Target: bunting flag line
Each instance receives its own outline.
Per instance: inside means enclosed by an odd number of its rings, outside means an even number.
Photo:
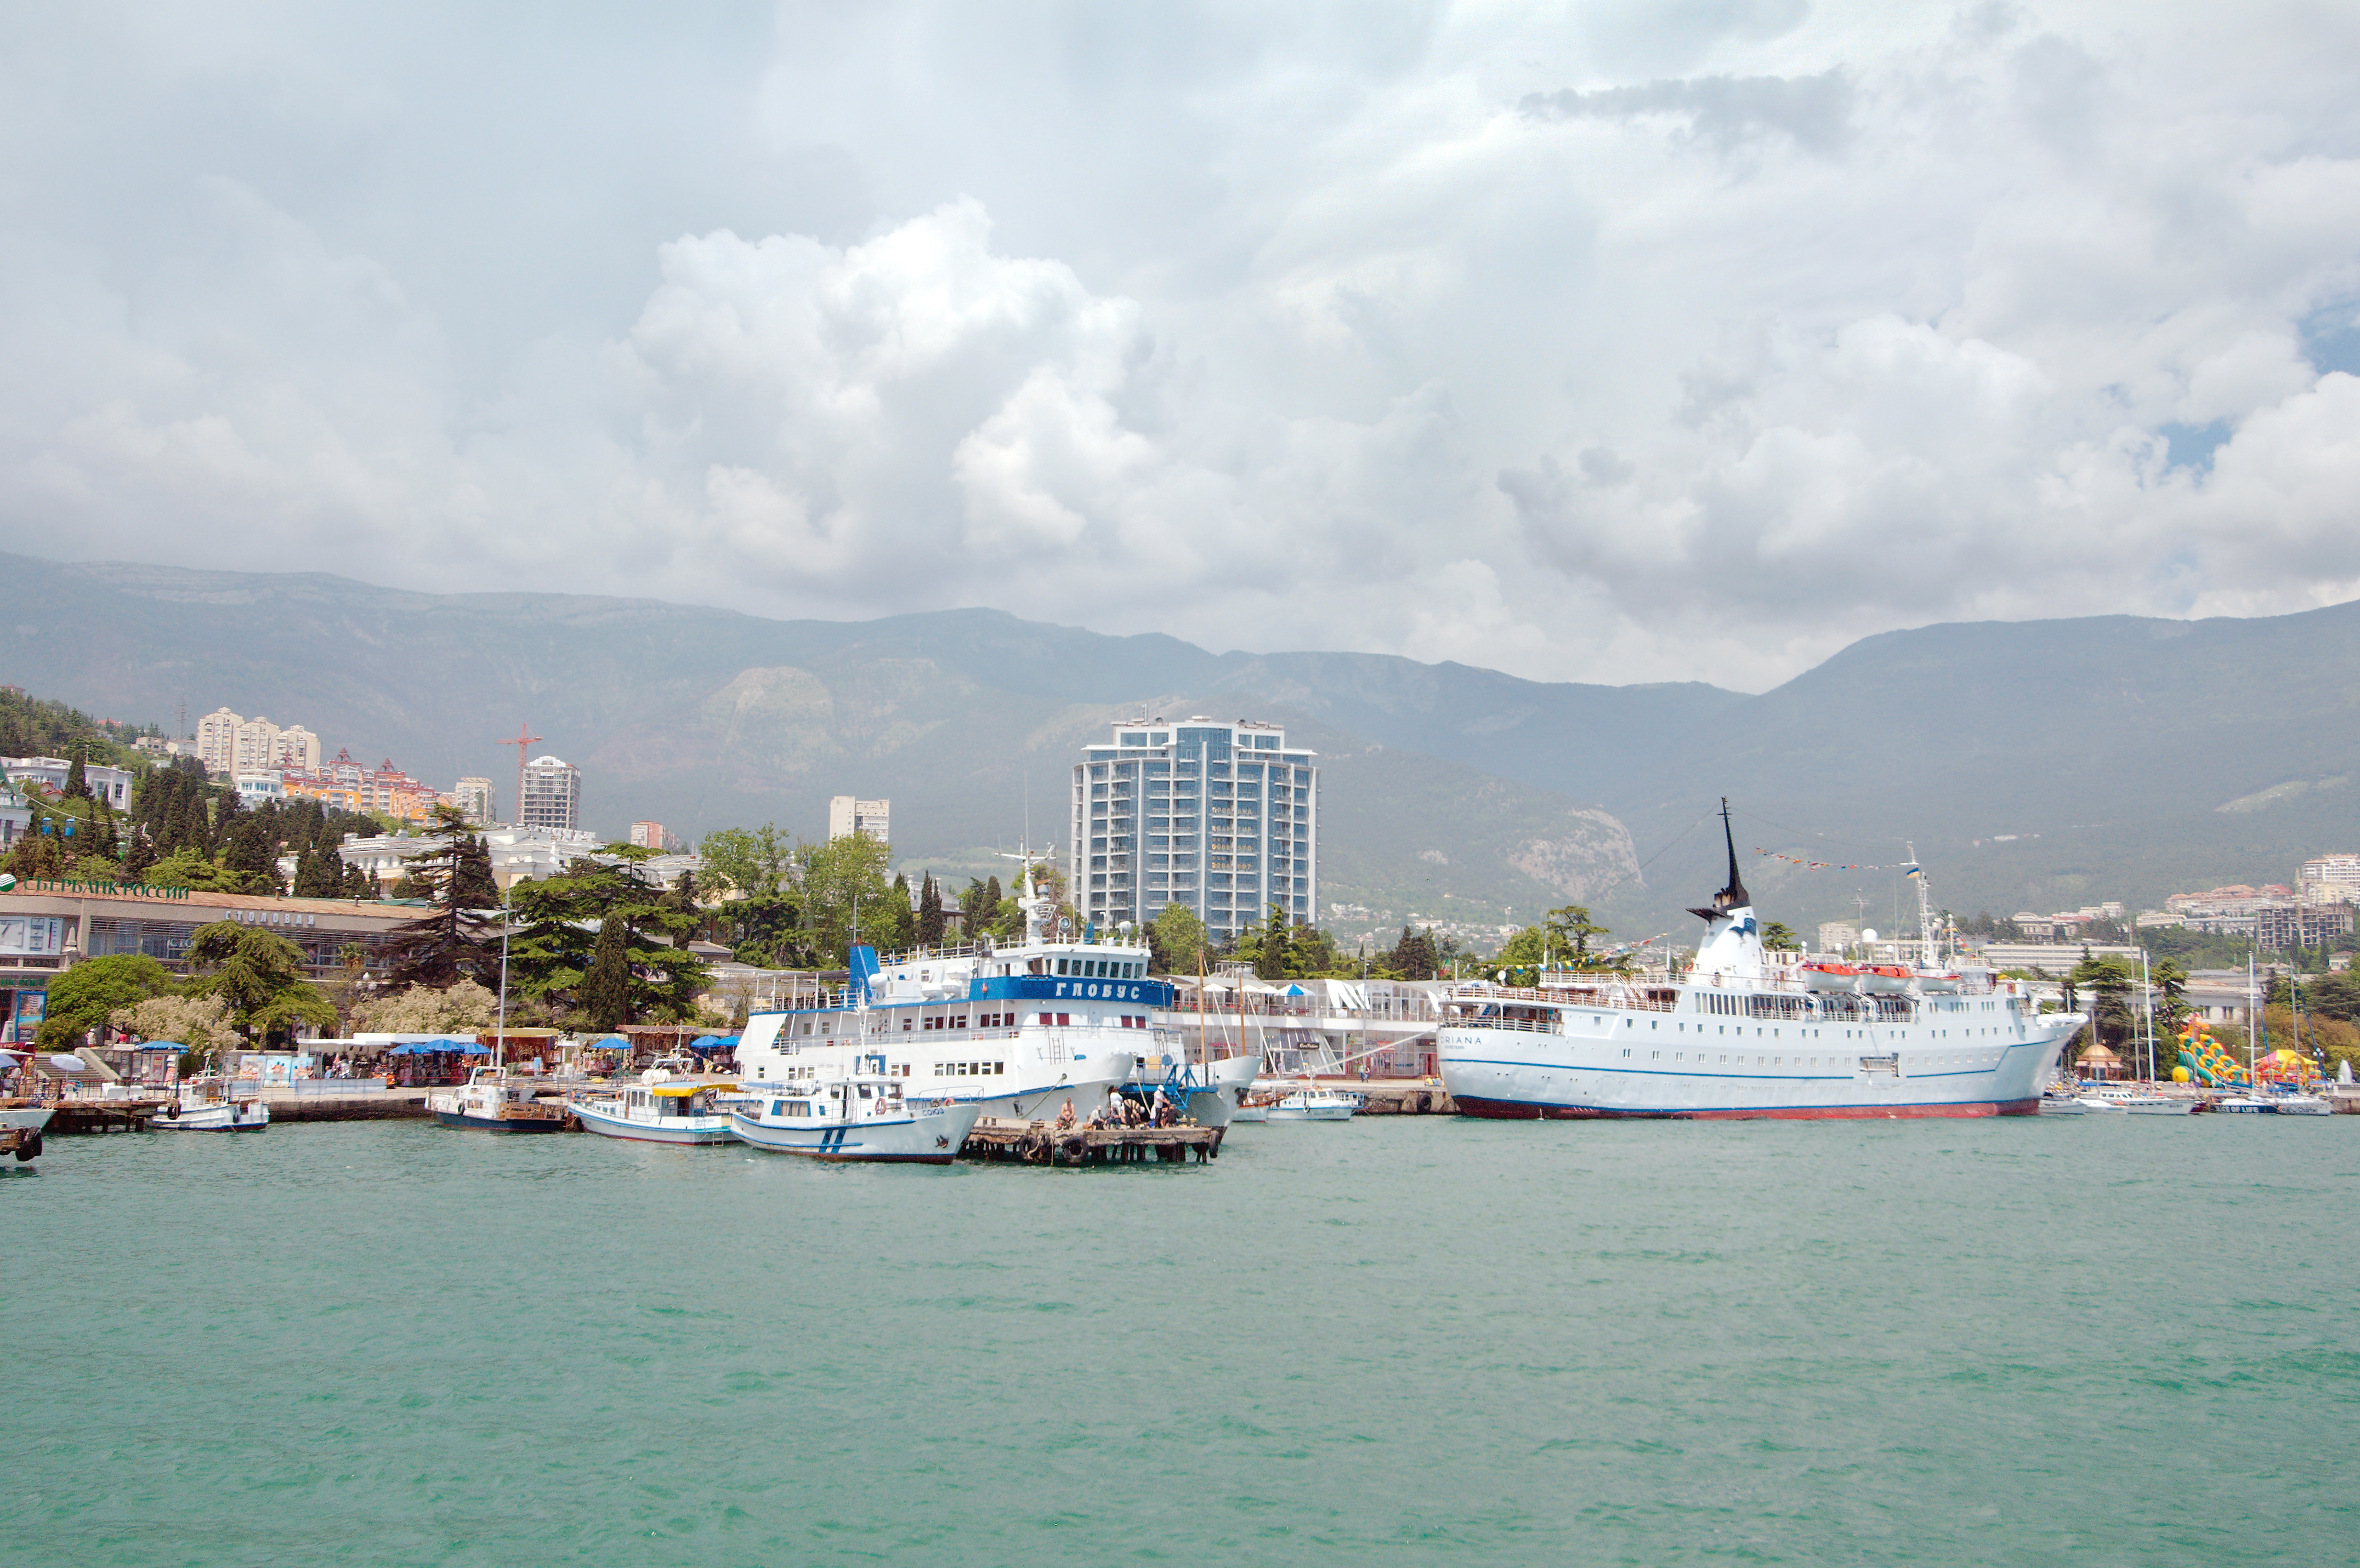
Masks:
[[[1756,855],[1809,869],[1865,870],[1869,871],[1897,870],[1915,875],[1922,875],[1922,869],[1915,863],[1903,863],[1893,865],[1860,865],[1838,863],[1826,863],[1804,859],[1755,846],[1754,851]]]

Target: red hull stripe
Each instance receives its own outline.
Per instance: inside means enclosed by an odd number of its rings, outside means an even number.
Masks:
[[[2037,1098],[2012,1101],[1792,1108],[1709,1108],[1688,1110],[1639,1111],[1581,1105],[1543,1105],[1456,1096],[1453,1101],[1460,1114],[1493,1119],[1898,1119],[1983,1117],[1997,1116],[2037,1116],[2040,1105]]]

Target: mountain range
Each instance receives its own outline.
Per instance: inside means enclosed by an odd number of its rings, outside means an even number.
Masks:
[[[1161,633],[1115,637],[972,609],[851,622],[787,621],[652,601],[557,594],[407,592],[324,575],[234,573],[0,556],[10,580],[5,678],[101,714],[170,726],[176,704],[302,724],[366,762],[387,757],[438,785],[479,773],[512,800],[519,724],[584,771],[587,826],[613,833],[645,816],[687,835],[763,820],[816,837],[832,794],[890,797],[897,862],[980,876],[1020,840],[1064,842],[1076,749],[1131,714],[1273,719],[1321,753],[1322,902],[1370,911],[1328,921],[1344,933],[1411,916],[1469,927],[1521,921],[1569,898],[1593,903],[1623,933],[1674,930],[1726,874],[1713,810],[1729,796],[1745,877],[1767,914],[1799,926],[1860,912],[1882,924],[1900,910],[1898,866],[1913,842],[1942,904],[1962,910],[2069,908],[2108,897],[2147,906],[2182,887],[2290,878],[2302,857],[2359,844],[2360,603],[2273,617],[2172,621],[2124,616],[1938,626],[1871,637],[1758,696],[1692,682],[1617,686],[1527,681],[1481,669],[1368,654],[1210,652]]]

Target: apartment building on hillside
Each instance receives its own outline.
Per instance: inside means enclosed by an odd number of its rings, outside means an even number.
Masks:
[[[1069,873],[1071,895],[1077,909],[1099,930],[1150,922],[1169,903],[1185,904],[1216,933],[1229,934],[1261,922],[1273,903],[1295,921],[1309,922],[1317,912],[1317,769],[1314,752],[1288,748],[1282,725],[1193,717],[1182,723],[1147,717],[1114,725],[1109,744],[1091,746],[1073,771]]]

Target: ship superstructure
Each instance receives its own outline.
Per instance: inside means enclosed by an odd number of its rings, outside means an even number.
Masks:
[[[905,1095],[979,1105],[983,1116],[1052,1120],[1068,1099],[1085,1118],[1144,1060],[1176,1049],[1177,1038],[1152,1027],[1153,1011],[1172,1006],[1172,986],[1149,977],[1150,952],[1143,942],[1065,941],[1052,936],[1049,903],[1036,893],[1030,859],[1018,881],[1018,903],[1025,922],[1022,939],[896,954],[881,959],[868,946],[854,946],[847,985],[812,997],[812,1005],[754,1014],[742,1032],[737,1056],[739,1079],[750,1086],[838,1080],[863,1072],[898,1080]]]
[[[2027,985],[1942,962],[1921,891],[1921,962],[1876,969],[1781,964],[1765,953],[1755,913],[1740,877],[1723,801],[1729,880],[1709,907],[1691,910],[1708,924],[1692,970],[1677,982],[1615,974],[1552,975],[1542,986],[1461,985],[1447,1000],[1437,1044],[1444,1083],[1461,1112],[1489,1117],[1916,1117],[2035,1114],[2061,1050],[2088,1019],[2080,1013],[2039,1013]]]

